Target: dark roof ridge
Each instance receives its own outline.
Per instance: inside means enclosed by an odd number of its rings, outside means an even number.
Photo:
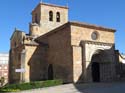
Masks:
[[[59,5],[47,3],[40,2],[41,5],[46,5],[54,7],[64,8],[68,9],[68,7],[66,6]]]
[[[115,32],[117,30],[110,28],[104,27],[91,24],[79,22],[73,21],[69,21],[71,22],[68,22],[58,27],[43,35],[38,37],[37,39],[36,37],[36,40],[40,38],[41,37],[47,37],[45,36],[52,35],[54,33],[55,33],[60,30],[66,27],[66,26],[73,25],[79,26],[83,27],[90,28],[97,30],[105,30],[111,32]]]
[[[116,32],[116,30],[111,28],[100,26],[92,24],[85,23],[83,22],[72,21],[68,22],[73,25],[82,26],[94,29],[101,30],[105,30],[113,32]]]
[[[33,13],[40,5],[44,5],[48,6],[61,8],[68,9],[69,9],[68,6],[65,6],[53,4],[40,2],[32,11],[31,13]]]

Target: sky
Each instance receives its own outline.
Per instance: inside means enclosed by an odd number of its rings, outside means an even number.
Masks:
[[[125,0],[42,0],[45,3],[50,3],[59,5],[68,6],[69,8],[69,21],[78,21],[97,25],[111,28],[116,29],[115,38],[115,48],[121,52],[119,53],[125,53]],[[0,52],[9,52],[10,46],[10,40],[11,36],[14,31],[15,28],[17,28],[26,32],[27,34],[29,31],[29,24],[31,21],[31,12],[37,5],[41,0],[4,0],[0,0],[0,41]]]

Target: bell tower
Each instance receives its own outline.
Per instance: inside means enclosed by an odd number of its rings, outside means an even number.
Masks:
[[[32,11],[32,22],[30,24],[30,35],[37,36],[42,35],[62,25],[68,22],[68,7],[63,6],[59,6],[50,4],[43,3],[39,3],[36,8]]]

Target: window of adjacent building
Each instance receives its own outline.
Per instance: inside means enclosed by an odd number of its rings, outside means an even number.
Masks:
[[[58,11],[56,14],[56,21],[59,22],[60,22],[60,13]]]
[[[53,21],[53,12],[51,10],[49,13],[49,21]]]
[[[7,66],[5,66],[4,69],[7,69]]]
[[[7,76],[7,73],[4,73],[4,76]]]

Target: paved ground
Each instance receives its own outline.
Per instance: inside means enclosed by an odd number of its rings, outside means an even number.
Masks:
[[[26,91],[18,92],[15,93],[125,93],[125,82],[120,82],[122,83],[94,83],[80,84],[75,85],[73,84],[69,84],[58,86],[46,88],[36,89]]]

